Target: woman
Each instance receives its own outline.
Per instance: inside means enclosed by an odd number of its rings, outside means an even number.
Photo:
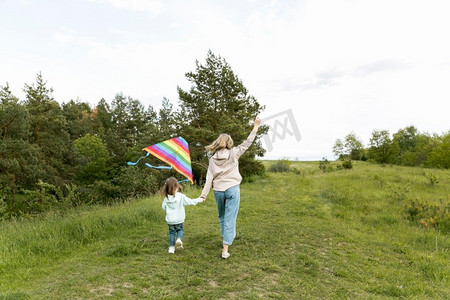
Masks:
[[[211,156],[206,177],[206,182],[200,198],[206,199],[212,185],[214,196],[218,209],[218,214],[223,241],[222,258],[227,259],[230,255],[228,250],[236,235],[236,220],[239,208],[240,200],[240,191],[239,186],[242,180],[238,166],[238,159],[251,145],[255,137],[261,121],[257,116],[256,116],[253,130],[245,141],[237,147],[233,147],[233,141],[228,134],[222,134],[211,144],[205,148]]]

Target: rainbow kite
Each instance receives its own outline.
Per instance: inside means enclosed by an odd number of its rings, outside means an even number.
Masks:
[[[146,157],[150,154],[170,165],[170,167],[164,166],[153,166],[146,162],[145,165],[151,168],[162,169],[174,169],[188,179],[179,182],[190,181],[193,185],[193,178],[191,164],[190,154],[188,144],[184,138],[180,137],[176,137],[148,147],[141,149],[148,152],[147,155],[140,158],[134,163],[128,161],[128,165],[136,165],[141,159]]]

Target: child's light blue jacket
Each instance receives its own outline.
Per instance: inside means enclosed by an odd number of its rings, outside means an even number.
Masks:
[[[185,219],[185,211],[184,206],[189,205],[195,205],[202,202],[202,198],[191,199],[185,195],[179,192],[174,195],[168,195],[164,200],[162,204],[162,209],[166,210],[166,216],[165,220],[170,225],[183,223]]]

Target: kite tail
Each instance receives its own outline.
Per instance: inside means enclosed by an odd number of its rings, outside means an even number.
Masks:
[[[148,167],[158,169],[172,169],[172,167],[164,166],[154,166],[148,163],[143,163]],[[185,180],[181,180],[177,182],[179,183],[190,181],[187,179]]]
[[[146,155],[139,158],[135,163],[131,162],[127,162],[128,165],[132,165],[133,166],[137,164],[141,159],[148,157],[150,153],[147,153]]]
[[[164,166],[154,166],[148,163],[145,163],[146,166],[151,168],[160,169],[172,169],[172,167]],[[140,160],[149,156],[151,154],[149,153],[148,153],[144,156],[140,157],[137,161],[133,163],[134,162],[127,162],[128,165],[130,165],[134,166],[139,163]]]
[[[144,163],[147,167],[151,168],[160,169],[172,169],[172,167],[164,166],[154,166],[148,163]]]

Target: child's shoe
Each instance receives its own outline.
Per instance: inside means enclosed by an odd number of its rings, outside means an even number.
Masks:
[[[176,241],[176,245],[177,249],[183,249],[183,243],[179,237]]]
[[[231,255],[227,252],[222,252],[222,258],[224,259],[226,259]]]
[[[170,254],[174,254],[175,252],[175,246],[170,246],[168,252]]]

